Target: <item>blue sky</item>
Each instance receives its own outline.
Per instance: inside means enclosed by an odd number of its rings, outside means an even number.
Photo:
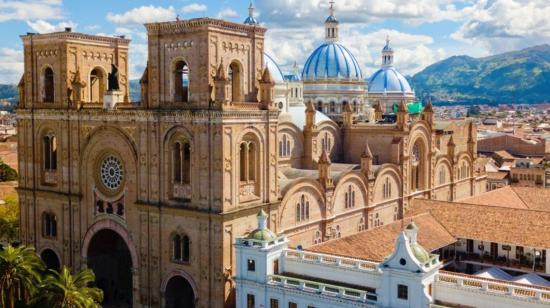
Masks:
[[[430,64],[450,56],[464,54],[477,57],[542,44],[550,44],[550,23],[546,20],[550,13],[549,0],[383,0],[335,0],[336,14],[341,23],[341,40],[352,52],[362,66],[364,75],[369,76],[380,64],[380,52],[385,38],[388,34],[396,51],[396,67],[405,74],[414,74]],[[148,1],[144,0],[118,1],[35,0],[27,1],[0,0],[0,83],[14,83],[20,78],[22,70],[22,48],[19,35],[29,32],[45,32],[58,31],[69,25],[77,32],[104,35],[124,34],[132,39],[131,50],[131,78],[140,78],[146,59],[146,34],[142,23],[175,19],[178,14],[182,19],[209,16],[241,23],[248,14],[248,0],[221,1],[199,0]],[[301,66],[315,47],[323,41],[323,22],[328,13],[328,0],[255,0],[257,19],[268,28],[266,50],[287,72],[295,61]]]

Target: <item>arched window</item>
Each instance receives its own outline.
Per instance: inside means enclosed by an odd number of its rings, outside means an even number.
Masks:
[[[55,238],[57,235],[57,222],[55,214],[47,212],[45,213],[44,213],[42,217],[43,217],[42,221],[43,225],[43,236],[46,237]]]
[[[229,78],[231,82],[232,88],[232,101],[235,102],[241,102],[243,101],[242,92],[243,85],[242,84],[242,72],[240,64],[234,61],[229,67]]]
[[[441,167],[439,174],[439,183],[441,184],[445,184],[446,182],[446,175],[445,168],[443,167]]]
[[[322,101],[318,101],[317,106],[317,110],[320,112],[324,111],[323,110],[323,105]]]
[[[296,206],[296,220],[297,222],[301,222],[309,220],[309,213],[310,215],[309,208],[309,200],[302,194],[299,201]]]
[[[355,190],[353,186],[351,185],[348,186],[348,190],[345,194],[345,208],[351,208],[355,207]]]
[[[336,102],[332,101],[330,103],[330,112],[333,113],[335,112],[335,103]]]
[[[282,157],[289,157],[291,153],[291,149],[290,138],[286,135],[288,134],[283,134],[281,139],[279,142],[279,156]]]
[[[245,141],[241,142],[239,149],[240,175],[240,180],[244,182],[253,182],[256,180],[258,168],[259,158],[259,153],[257,143],[251,138],[245,138]]]
[[[57,144],[55,135],[49,134],[43,137],[43,165],[45,171],[55,171],[57,168]]]
[[[332,147],[332,141],[330,136],[328,132],[325,132],[325,133],[321,141],[322,149],[324,151],[330,152]]]
[[[105,89],[105,77],[103,72],[100,68],[96,68],[91,71],[90,76],[90,84],[89,82],[90,90],[90,102],[95,103],[102,103],[104,95]]]
[[[365,221],[363,217],[362,217],[359,222],[358,227],[358,231],[360,232],[365,230],[366,229],[365,226]]]
[[[189,102],[189,68],[186,62],[182,61],[178,61],[174,68],[174,74],[173,78],[174,86],[174,102]]]
[[[177,234],[172,237],[172,257],[173,261],[178,262],[186,262],[186,263],[190,261],[190,240],[188,236],[184,235]]]
[[[411,187],[410,185],[412,191],[417,191],[422,189],[424,184],[424,165],[423,158],[423,150],[417,141],[412,148],[411,157]]]
[[[52,69],[53,68],[48,67],[44,70],[43,81],[44,90],[43,95],[43,102],[49,103],[53,103],[55,98],[54,96],[55,92],[54,87],[54,73]]]
[[[358,105],[356,101],[354,101],[353,104],[353,112],[356,113],[358,112]]]
[[[190,184],[190,164],[191,160],[190,157],[190,144],[185,141],[176,141],[173,146],[173,169],[174,173],[173,178],[174,184]]]
[[[383,185],[383,197],[384,199],[388,199],[392,197],[392,185],[391,181],[389,177],[387,177],[385,178],[385,182]]]

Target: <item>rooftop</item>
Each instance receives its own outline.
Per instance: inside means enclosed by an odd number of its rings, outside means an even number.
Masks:
[[[507,186],[476,196],[462,200],[462,202],[473,204],[482,205],[500,206],[514,208],[537,210],[550,211],[550,190],[541,188],[529,187]]]

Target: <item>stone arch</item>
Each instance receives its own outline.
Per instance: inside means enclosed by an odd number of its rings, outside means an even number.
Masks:
[[[430,151],[430,144],[428,136],[423,126],[418,126],[416,130],[411,135],[411,140],[408,146],[409,166],[408,185],[411,192],[424,190],[430,188],[430,177],[429,177],[431,166],[431,162],[428,160]]]
[[[231,84],[231,97],[233,102],[244,102],[244,86],[245,80],[244,67],[240,60],[232,59],[228,65],[228,76],[230,80]]]
[[[197,176],[195,173],[195,168],[191,168],[197,160],[194,154],[195,148],[193,134],[188,128],[179,125],[173,127],[165,133],[163,140],[163,156],[166,163],[163,164],[164,172],[164,176],[168,185],[162,187],[163,190],[162,195],[167,199],[179,198],[180,199],[192,199],[193,186],[197,184],[193,180]],[[177,181],[174,173],[176,170],[174,159],[174,146],[178,141],[181,147],[180,151],[181,159],[180,165],[181,179]]]
[[[468,178],[473,176],[473,165],[472,160],[470,156],[467,152],[463,152],[461,153],[460,153],[457,160],[456,170],[456,178],[459,180],[464,178]],[[466,170],[467,171],[462,171],[463,166],[465,166]]]
[[[61,264],[62,264],[60,255],[57,249],[52,246],[48,245],[44,245],[40,253],[40,256],[42,260],[45,264],[48,269],[54,269],[58,270],[61,268]]]
[[[324,208],[324,197],[316,183],[311,183],[316,181],[307,179],[303,179],[295,182],[290,185],[291,187],[285,194],[283,200],[282,199],[278,218],[279,218],[278,224],[283,230],[292,228],[298,225],[296,218],[296,204],[303,194],[308,197],[309,205],[309,213],[308,221],[312,222],[323,219],[325,215],[323,208]]]
[[[384,198],[383,188],[387,177],[391,180],[392,187],[391,198],[392,200],[396,198],[402,197],[403,193],[402,188],[402,177],[401,173],[397,167],[392,165],[385,164],[381,166],[380,170],[377,172],[374,187],[373,197],[374,203],[378,203],[383,202],[391,199]]]
[[[138,256],[134,242],[130,234],[126,228],[118,222],[114,220],[110,219],[103,219],[98,221],[89,227],[86,233],[82,242],[82,246],[81,255],[84,261],[87,259],[89,247],[91,241],[94,235],[100,231],[107,229],[115,232],[125,241],[130,253],[132,261],[132,265],[135,269],[139,267],[139,261]]]
[[[355,171],[351,171],[340,178],[337,182],[334,191],[334,196],[332,200],[332,207],[336,214],[353,209],[365,208],[368,204],[368,192],[365,184],[366,180],[363,174]],[[345,197],[349,198],[351,202],[346,209],[347,202]],[[352,194],[350,197],[349,186],[352,185]]]
[[[190,89],[191,82],[190,81],[191,71],[190,64],[188,60],[181,56],[178,56],[171,59],[169,72],[170,76],[168,79],[170,83],[170,96],[174,102],[189,102],[191,94]],[[187,86],[184,86],[185,78],[187,78]]]
[[[199,294],[197,285],[195,281],[192,276],[185,271],[181,269],[177,269],[172,271],[165,277],[164,278],[161,283],[160,292],[163,293],[166,291],[166,287],[167,287],[170,280],[175,277],[181,277],[185,279],[190,285],[195,295],[195,302],[199,301],[198,300],[198,296]]]
[[[278,125],[278,130],[279,142],[281,142],[281,135],[286,134],[289,139],[290,147],[290,156],[284,158],[285,160],[289,160],[292,167],[298,168],[301,167],[301,161],[303,154],[303,134],[293,123],[287,122]],[[278,146],[278,153],[280,154],[281,150],[280,148],[282,144],[280,143]]]
[[[438,159],[435,166],[434,171],[435,186],[443,185],[451,182],[453,178],[453,170],[452,165],[448,158],[443,156]],[[442,184],[441,179],[441,168],[445,168],[445,180]]]
[[[52,66],[46,63],[41,69],[40,82],[42,103],[53,103],[55,100],[55,78],[56,74]]]
[[[339,157],[341,146],[340,130],[334,122],[330,121],[325,121],[317,125],[319,130],[317,146],[318,147],[317,152],[320,155],[324,149],[328,149],[331,161],[337,161]]]
[[[108,78],[107,70],[103,66],[99,65],[94,65],[90,70],[88,74],[88,82],[87,80],[88,88],[88,98],[90,103],[103,103],[103,96],[107,90],[107,76]]]

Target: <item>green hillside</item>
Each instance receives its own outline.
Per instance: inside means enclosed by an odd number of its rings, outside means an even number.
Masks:
[[[510,103],[521,102],[532,103],[550,101],[550,45],[542,45],[525,49],[482,58],[474,58],[466,56],[454,56],[431,65],[415,75],[410,79],[418,96],[423,97],[430,95],[435,101],[447,102],[457,101],[455,102],[478,103],[484,102],[491,103]]]

